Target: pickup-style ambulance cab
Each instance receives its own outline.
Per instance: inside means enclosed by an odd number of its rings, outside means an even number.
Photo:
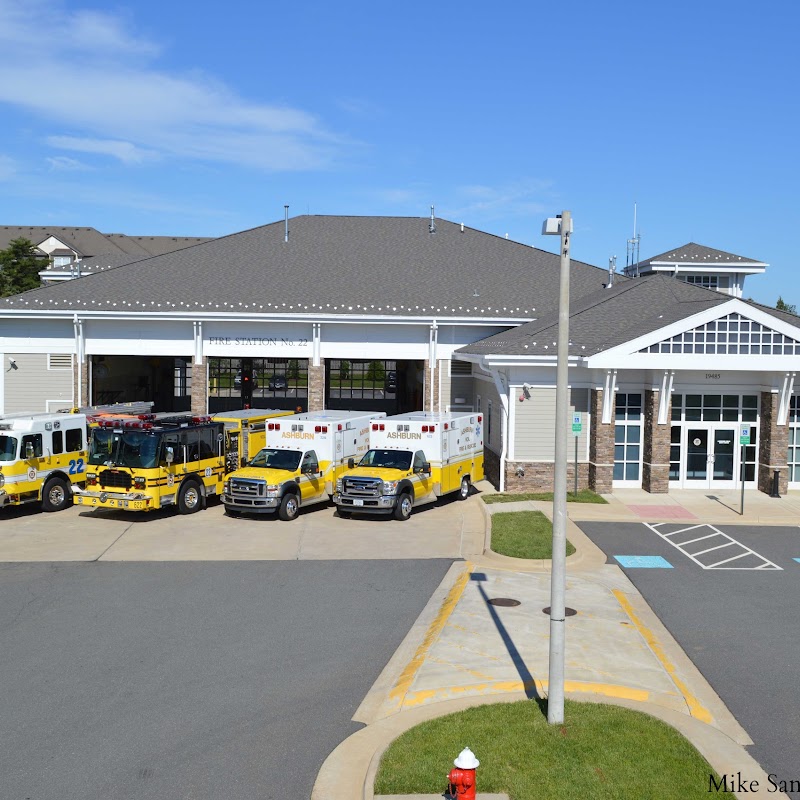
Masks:
[[[70,504],[74,488],[85,481],[87,450],[87,417],[83,414],[45,413],[21,413],[0,417],[0,507],[40,502],[44,511],[52,512],[61,510]]]
[[[267,423],[266,446],[249,461],[247,466],[228,475],[224,486],[223,501],[227,513],[233,517],[241,513],[278,513],[280,519],[287,521],[295,519],[301,507],[328,501],[332,495],[337,478],[347,467],[348,460],[361,457],[369,449],[370,420],[383,417],[373,412],[333,411],[307,412],[274,419]]]
[[[334,499],[340,516],[347,517],[354,513],[391,513],[398,520],[408,520],[414,506],[436,501],[438,497],[457,491],[461,500],[468,498],[472,482],[484,479],[482,414],[413,412],[370,421],[370,449],[357,464],[353,462],[337,483]]]
[[[225,426],[227,461],[227,471],[233,471],[243,466],[266,445],[266,430],[267,420],[277,417],[292,415],[294,412],[288,410],[268,409],[246,409],[215,413],[212,418],[214,421],[223,422]]]

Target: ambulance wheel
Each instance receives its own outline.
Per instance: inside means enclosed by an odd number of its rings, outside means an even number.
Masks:
[[[189,480],[183,483],[179,491],[178,500],[178,507],[179,513],[183,515],[195,513],[200,510],[202,503],[202,495],[200,486],[195,480]]]
[[[469,480],[466,476],[462,478],[459,491],[459,500],[465,500],[469,497],[471,484]]]
[[[59,511],[67,507],[71,498],[71,494],[67,484],[63,479],[55,477],[48,481],[44,488],[42,496],[42,507],[45,512],[54,512]]]
[[[403,521],[408,520],[411,515],[413,507],[413,501],[411,495],[406,492],[399,497],[397,504],[394,509],[393,515],[396,520]]]
[[[352,514],[349,510],[345,510],[340,507],[337,510],[338,515],[340,518],[347,519],[351,518]]]
[[[281,520],[286,521],[292,521],[299,515],[299,498],[294,492],[287,492],[282,498],[278,513]]]

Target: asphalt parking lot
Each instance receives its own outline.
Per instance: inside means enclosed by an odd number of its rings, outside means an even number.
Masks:
[[[798,735],[800,692],[797,609],[800,604],[800,527],[763,527],[690,523],[620,523],[580,522],[579,526],[606,554],[611,562],[619,565],[754,740],[751,752],[767,771],[786,781],[800,781],[800,739]]]
[[[182,517],[173,508],[144,513],[87,509],[75,506],[49,515],[31,506],[0,510],[0,562],[57,561],[283,560],[460,558],[483,552],[485,526],[480,498],[476,495],[461,503],[452,496],[414,510],[410,520],[402,523],[380,515],[339,519],[332,504],[308,507],[293,522],[283,522],[274,515],[227,517],[220,502],[212,498],[207,509]]]
[[[310,561],[304,562],[0,564],[0,671],[4,709],[0,719],[0,797],[10,800],[158,800],[186,798],[193,800],[280,800],[308,798],[321,763],[336,745],[360,727],[351,717],[444,576],[452,561],[430,559],[413,561]]]

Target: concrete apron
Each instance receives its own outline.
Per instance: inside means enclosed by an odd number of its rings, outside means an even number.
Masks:
[[[381,755],[396,737],[420,722],[477,705],[547,696],[549,616],[541,610],[549,605],[550,573],[542,569],[547,562],[526,562],[495,555],[487,550],[486,556],[454,565],[352,718],[367,725],[336,748],[323,764],[311,800],[371,799]],[[572,522],[568,522],[568,537],[578,550],[568,561],[567,605],[579,613],[566,619],[566,695],[575,700],[616,704],[648,713],[667,722],[687,737],[720,775],[740,771],[765,791],[770,786],[764,771],[743,747],[753,742],[617,565],[605,565],[605,556]],[[488,604],[491,598],[510,598],[521,603],[513,608]],[[444,773],[455,755],[443,754]],[[504,509],[486,506],[486,517]],[[769,797],[786,797],[773,791]]]

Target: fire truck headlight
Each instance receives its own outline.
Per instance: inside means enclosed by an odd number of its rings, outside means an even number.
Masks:
[[[383,481],[383,488],[382,493],[385,495],[391,495],[396,494],[399,481]]]
[[[144,490],[146,486],[146,478],[142,477],[134,477],[134,488],[138,490]]]

